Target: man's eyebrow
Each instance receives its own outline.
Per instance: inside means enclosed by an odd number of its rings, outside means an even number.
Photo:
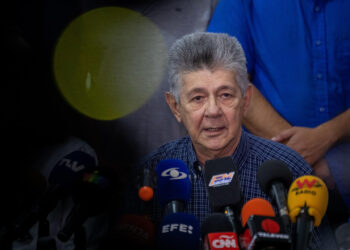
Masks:
[[[226,90],[230,90],[234,92],[238,91],[236,90],[237,89],[231,86],[225,85],[224,85],[222,86],[220,86],[217,90],[217,91]]]
[[[203,88],[196,87],[198,88],[194,88],[189,91],[186,95],[188,97],[189,97],[195,93],[204,93],[207,91]]]

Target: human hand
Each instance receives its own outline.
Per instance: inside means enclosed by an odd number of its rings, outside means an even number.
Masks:
[[[331,146],[331,136],[327,130],[323,130],[322,127],[311,128],[301,127],[295,127],[290,128],[283,131],[279,134],[273,137],[272,140],[278,142],[283,143],[291,148],[297,152],[311,165],[313,165],[322,158]]]

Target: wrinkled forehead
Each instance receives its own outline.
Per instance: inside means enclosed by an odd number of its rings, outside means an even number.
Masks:
[[[236,80],[236,75],[235,71],[231,70],[221,69],[211,70],[205,69],[201,69],[195,71],[185,72],[181,74],[180,85],[180,93],[186,92],[201,91],[205,90],[207,91],[230,90],[237,92],[237,91],[241,91],[240,87]]]

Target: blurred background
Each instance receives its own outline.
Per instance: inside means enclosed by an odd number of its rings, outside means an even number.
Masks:
[[[188,33],[205,30],[218,0],[82,0],[78,1],[56,0],[27,1],[19,0],[3,4],[1,57],[3,70],[1,98],[2,113],[1,130],[3,143],[2,152],[2,169],[1,194],[2,202],[0,238],[5,248],[11,249],[11,238],[18,228],[8,232],[7,227],[15,221],[26,221],[22,218],[34,218],[41,213],[32,208],[34,201],[40,200],[50,184],[60,184],[64,191],[71,190],[67,180],[57,178],[63,174],[56,171],[60,161],[73,152],[82,151],[90,156],[110,182],[114,193],[113,205],[117,206],[119,196],[129,182],[132,168],[140,158],[167,141],[183,136],[185,129],[175,121],[164,99],[164,93],[168,88],[166,65],[168,49],[176,39]],[[61,204],[46,210],[55,216],[51,224],[59,223],[54,229],[52,224],[47,230],[58,230],[77,200],[93,199],[89,197],[70,198],[67,204]],[[22,241],[16,240],[13,249],[40,249],[35,232],[32,240],[29,234],[21,234]],[[84,244],[90,249],[97,249],[104,232],[99,226],[95,231],[96,240]],[[72,241],[57,243],[58,249],[74,249]],[[74,178],[79,171],[79,165],[75,165],[72,155],[71,174]],[[24,211],[30,211],[31,215],[20,216]],[[63,203],[67,197],[56,196]],[[42,235],[48,237],[53,233],[47,232]],[[47,244],[46,249],[57,249]]]

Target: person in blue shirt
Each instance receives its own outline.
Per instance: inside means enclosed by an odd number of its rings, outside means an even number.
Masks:
[[[188,167],[191,183],[191,197],[184,211],[195,215],[201,223],[212,211],[210,207],[204,179],[203,169],[207,160],[223,157],[231,157],[238,168],[242,201],[244,203],[253,198],[260,197],[272,201],[260,188],[257,179],[257,170],[265,160],[274,159],[283,160],[291,170],[294,179],[300,176],[313,174],[311,166],[297,153],[285,145],[250,134],[242,129],[242,120],[248,109],[252,95],[252,86],[248,80],[246,61],[242,47],[236,39],[225,34],[217,34],[206,32],[195,32],[178,39],[171,48],[169,54],[169,73],[170,91],[166,93],[166,100],[177,121],[183,124],[188,132],[187,136],[169,142],[159,147],[142,159],[139,168],[147,168],[153,171],[159,162],[166,159],[175,159],[182,160]],[[148,212],[156,226],[165,214],[163,209],[158,203],[156,195]],[[317,227],[313,232],[314,245],[317,249],[319,242]]]
[[[330,191],[339,189],[340,193],[349,213],[350,205],[350,67],[350,1],[337,0],[333,1],[323,0],[266,0],[262,1],[246,0],[220,0],[207,28],[208,32],[226,33],[237,38],[242,45],[246,55],[248,72],[253,86],[252,103],[243,122],[245,128],[251,133],[283,143],[298,152],[313,168],[318,176],[325,180]],[[339,205],[344,205],[341,199],[334,207],[336,212]]]

